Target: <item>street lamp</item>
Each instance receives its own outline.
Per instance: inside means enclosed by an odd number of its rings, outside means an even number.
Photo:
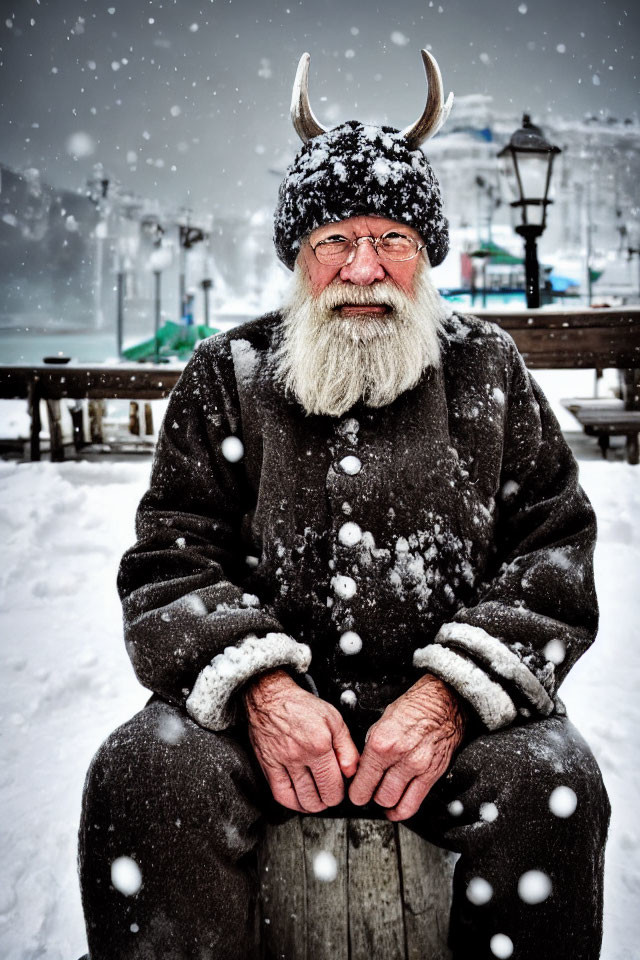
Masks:
[[[203,241],[207,238],[207,233],[199,227],[190,224],[190,210],[183,210],[183,216],[178,220],[179,236],[179,320],[181,321],[185,310],[186,302],[186,253],[196,244]]]
[[[98,216],[98,222],[95,227],[96,251],[94,297],[95,324],[97,329],[102,329],[104,320],[102,299],[103,291],[103,279],[104,241],[108,236],[108,221],[111,210],[110,179],[106,176],[102,163],[96,163],[93,169],[93,176],[87,180],[86,196],[95,205]]]
[[[141,220],[141,228],[151,240],[154,248],[149,258],[149,266],[154,275],[154,324],[155,360],[158,364],[160,346],[159,335],[161,315],[161,281],[162,271],[169,266],[172,258],[170,249],[163,245],[164,228],[157,217],[150,213]]]
[[[502,162],[502,170],[514,198],[511,203],[512,208],[520,208],[521,223],[515,226],[515,231],[523,237],[525,242],[525,261],[527,306],[533,309],[540,306],[539,268],[536,243],[546,227],[546,207],[553,202],[548,197],[554,157],[561,152],[560,148],[549,143],[545,138],[540,128],[531,123],[530,116],[524,114],[521,128],[511,136],[510,141],[497,156]]]

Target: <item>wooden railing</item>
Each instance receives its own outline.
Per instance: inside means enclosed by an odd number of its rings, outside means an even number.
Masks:
[[[529,369],[564,368],[612,368],[624,369],[640,367],[640,306],[636,307],[591,309],[548,309],[511,312],[489,309],[477,310],[473,314],[497,323],[513,337]]]
[[[477,309],[474,314],[496,323],[512,335],[530,369],[555,368],[617,368],[626,372],[625,379],[636,393],[640,366],[640,307],[593,309],[548,309],[515,312]],[[59,432],[59,401],[64,398],[97,400],[122,398],[135,401],[159,399],[168,395],[180,376],[182,365],[118,364],[107,365],[74,363],[62,365],[41,363],[33,365],[0,365],[0,398],[27,398],[30,404],[31,418],[31,459],[40,459],[40,400],[46,400],[52,435]],[[639,409],[640,397],[630,396],[624,406],[628,409]]]

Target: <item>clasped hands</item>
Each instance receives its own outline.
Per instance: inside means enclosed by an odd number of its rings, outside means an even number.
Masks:
[[[464,715],[456,694],[441,679],[429,674],[422,677],[404,694],[387,706],[382,716],[369,729],[361,756],[339,711],[329,703],[301,689],[284,670],[276,669],[260,676],[243,691],[250,741],[276,801],[288,808],[301,813],[318,813],[341,802],[344,797],[344,778],[351,781],[347,794],[354,805],[364,805],[372,799],[385,809],[387,820],[400,821],[415,815],[431,788],[447,769],[464,731]]]

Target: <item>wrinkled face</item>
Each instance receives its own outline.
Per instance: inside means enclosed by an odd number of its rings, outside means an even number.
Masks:
[[[421,252],[410,261],[385,261],[378,258],[370,242],[358,244],[354,259],[340,268],[319,263],[307,240],[296,259],[291,287],[282,310],[282,341],[278,349],[276,375],[287,391],[296,396],[307,413],[340,417],[360,399],[373,408],[391,403],[399,394],[415,386],[425,370],[440,364],[439,332],[447,311],[431,278],[428,258]],[[420,241],[419,236],[403,225],[381,217],[363,216],[325,225],[312,233],[311,243],[328,236],[349,239],[365,236],[378,237],[392,229]]]
[[[423,250],[410,261],[392,261],[379,258],[372,244],[365,241],[356,247],[353,259],[341,267],[323,264],[318,261],[312,249],[319,241],[334,237],[350,239],[366,236],[378,237],[390,230],[396,230],[422,243],[421,235],[408,225],[376,215],[368,215],[349,218],[339,222],[322,225],[314,230],[302,247],[297,261],[308,279],[313,296],[318,296],[322,290],[335,280],[361,287],[381,282],[391,282],[407,294],[412,296],[414,274],[421,258],[425,256]],[[338,308],[342,316],[354,316],[366,310],[367,314],[377,313],[384,314],[387,310],[384,305],[367,307],[346,304]]]

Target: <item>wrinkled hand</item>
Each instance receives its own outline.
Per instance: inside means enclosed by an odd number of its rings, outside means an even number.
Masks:
[[[454,751],[461,741],[464,731],[464,715],[456,694],[442,681],[428,673],[418,681],[403,695],[386,707],[382,716],[369,730],[357,773],[349,788],[349,797],[354,804],[363,805],[372,798],[380,805],[387,808],[386,817],[392,821],[401,821],[415,814],[431,788],[447,769]]]
[[[275,798],[281,805],[302,813],[316,813],[338,804],[344,797],[343,775],[352,778],[357,768],[359,753],[339,712],[330,704],[301,689],[284,670],[274,670],[261,676],[246,688],[243,695],[247,716],[250,741]]]

